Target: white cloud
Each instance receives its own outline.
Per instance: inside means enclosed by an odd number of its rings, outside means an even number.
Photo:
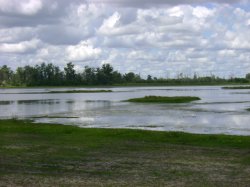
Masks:
[[[124,35],[135,34],[139,33],[141,29],[138,26],[130,24],[124,26],[120,21],[121,17],[121,16],[118,12],[114,12],[114,14],[108,18],[103,21],[103,23],[98,30],[98,32],[99,34],[111,36],[112,35]]]
[[[39,12],[39,10],[41,10],[43,6],[43,4],[41,0],[6,0],[0,0],[0,5],[1,3],[0,10],[0,11],[6,13],[10,13],[21,14],[30,16],[35,14]]]
[[[72,46],[67,47],[66,51],[67,55],[67,59],[70,61],[84,61],[97,59],[101,54],[102,50],[99,48],[95,48],[93,47],[91,42],[89,41],[81,41],[78,45]]]
[[[195,7],[193,10],[193,13],[192,14],[197,17],[200,18],[206,18],[213,15],[215,11],[214,9],[209,9],[205,7],[197,6],[199,7]]]
[[[184,16],[184,12],[180,9],[182,8],[177,6],[169,9],[168,10],[169,16],[174,17],[183,17]]]
[[[142,75],[151,74],[155,76],[175,76],[180,73],[191,75],[195,72],[201,75],[210,75],[211,72],[226,77],[233,72],[241,76],[250,71],[250,40],[249,36],[250,30],[250,21],[249,2],[245,1],[245,4],[237,4],[241,1],[233,0],[200,0],[196,1],[192,0],[157,0],[153,1],[147,0],[92,0],[88,2],[76,0],[69,1],[65,0],[25,0],[21,1],[13,0],[0,0],[0,66],[6,63],[18,65],[33,64],[44,61],[53,62],[62,67],[68,61],[75,61],[76,65],[85,64],[98,66],[103,62],[112,64],[115,68],[122,72],[134,71]]]
[[[110,4],[114,6],[119,6],[139,7],[150,7],[155,6],[170,5],[175,6],[173,5],[188,4],[207,3],[216,3],[221,4],[225,3],[226,4],[239,3],[243,3],[246,1],[242,0],[153,0],[155,1],[149,0],[89,0],[89,2],[96,3],[106,4]]]
[[[39,41],[40,40],[34,39],[30,41],[25,41],[18,43],[4,43],[0,44],[0,52],[5,53],[25,53],[31,50],[35,50],[38,47]]]
[[[112,32],[112,30],[110,29],[113,29],[118,26],[120,25],[119,22],[120,18],[120,14],[117,12],[114,13],[114,14],[107,19],[104,20],[103,23],[99,29],[99,32],[103,34],[107,34],[106,35],[110,34],[110,30]],[[114,34],[115,32],[115,34],[119,32],[120,31],[116,30],[114,31],[113,32]]]
[[[218,55],[222,57],[234,57],[238,54],[237,53],[235,50],[226,49],[218,51]]]
[[[13,28],[4,28],[0,29],[0,43],[16,43],[22,41],[30,40],[35,34],[37,30],[31,27],[15,27]]]

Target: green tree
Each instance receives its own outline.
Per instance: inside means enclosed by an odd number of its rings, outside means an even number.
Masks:
[[[6,65],[5,65],[1,67],[0,68],[0,85],[3,85],[4,86],[11,83],[13,75],[13,71]]]
[[[246,79],[250,80],[250,73],[247,73],[245,77]]]
[[[65,80],[67,85],[71,85],[72,84],[74,85],[76,81],[76,73],[74,69],[74,64],[71,62],[69,62],[64,69],[65,75],[65,79],[67,80]]]
[[[22,79],[23,85],[30,86],[36,86],[38,82],[37,82],[39,77],[38,76],[37,69],[34,67],[28,65],[23,68],[21,69],[20,70],[22,74]]]
[[[153,80],[151,75],[148,75],[147,77],[147,81],[149,82],[153,82],[151,81]]]
[[[96,75],[95,70],[96,72],[95,68],[92,68],[88,66],[85,66],[84,70],[82,74],[83,82],[84,84],[91,85],[96,84]]]
[[[98,84],[109,85],[111,85],[113,82],[113,67],[109,64],[103,64],[101,68],[97,68],[96,71],[97,80]]]
[[[140,75],[133,73],[134,72],[130,72],[125,74],[124,74],[123,78],[125,81],[125,82],[129,83],[134,82],[132,83],[136,82],[139,82],[143,79],[141,79]]]
[[[113,83],[118,83],[119,84],[124,82],[122,76],[122,74],[117,71],[114,71],[112,75],[112,76]]]
[[[15,74],[14,75],[14,79],[13,84],[16,86],[22,86],[26,85],[25,82],[25,75],[24,68],[22,67],[18,67],[16,70]]]

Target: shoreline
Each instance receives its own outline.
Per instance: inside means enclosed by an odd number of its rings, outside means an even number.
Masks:
[[[143,83],[135,83],[133,84],[129,84],[105,85],[86,85],[78,86],[80,85],[73,86],[75,85],[69,86],[6,86],[4,87],[0,86],[0,89],[29,89],[50,88],[107,88],[126,87],[170,87],[174,86],[176,87],[193,86],[198,86],[196,87],[203,86],[231,86],[229,85],[233,86],[237,85],[238,86],[242,85],[245,86],[249,86],[250,84],[248,83],[226,83],[217,84],[219,83],[206,84],[202,83],[198,84],[157,84],[151,83],[153,84]]]
[[[90,127],[80,126],[72,124],[68,124],[48,122],[36,122],[36,119],[45,118],[52,119],[56,118],[65,119],[76,119],[80,117],[74,116],[34,116],[36,117],[20,118],[10,118],[8,117],[4,118],[0,118],[0,125],[2,121],[14,121],[27,122],[34,125],[39,125],[60,126],[76,128],[81,129],[87,129],[107,130],[114,131],[119,130],[130,131],[141,131],[157,133],[177,133],[190,135],[207,136],[219,136],[238,137],[250,137],[250,134],[240,134],[220,133],[205,133],[195,132],[176,130],[167,130],[155,129],[159,126],[154,125],[144,126],[138,126],[118,127],[117,128],[111,127]]]

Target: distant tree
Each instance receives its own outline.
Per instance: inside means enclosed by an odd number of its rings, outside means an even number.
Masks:
[[[58,66],[54,66],[54,75],[53,84],[58,85],[63,85],[64,74],[63,73]]]
[[[246,79],[250,80],[250,73],[247,73],[245,77]]]
[[[113,67],[109,64],[103,64],[101,68],[97,68],[96,71],[97,80],[98,84],[109,85],[111,85],[113,82],[112,78],[114,77],[112,77],[113,71]]]
[[[67,85],[74,84],[75,84],[76,80],[76,73],[74,69],[74,64],[71,62],[69,62],[64,69],[65,75],[65,79],[67,80],[65,80]]]
[[[37,84],[38,82],[38,78],[39,78],[38,76],[37,69],[34,67],[28,65],[24,67],[23,70],[24,85],[29,86],[34,86],[39,84]]]
[[[126,82],[134,82],[136,75],[132,72],[131,72],[124,74],[124,76],[123,77]]]
[[[193,78],[195,80],[199,79],[198,78],[197,73],[194,73]]]
[[[136,82],[140,82],[142,80],[140,76],[141,75],[136,74],[132,72],[130,72],[125,74],[124,74],[123,78],[125,81],[126,82],[130,83],[131,82],[135,83]]]
[[[16,70],[16,71],[14,75],[14,79],[13,84],[17,86],[25,85],[25,77],[24,68],[20,67],[19,66]]]
[[[0,67],[0,85],[5,85],[10,83],[12,79],[13,73],[13,72],[7,65],[3,65],[5,66]]]
[[[118,71],[114,71],[113,67],[109,64],[104,64],[100,67],[95,68],[86,66],[82,72],[77,73],[74,68],[74,64],[71,62],[68,63],[62,72],[59,67],[54,65],[51,63],[46,64],[44,62],[38,65],[30,66],[19,67],[13,72],[9,67],[5,65],[0,67],[0,86],[14,85],[21,86],[44,86],[73,85],[108,85],[124,83],[159,83],[172,85],[175,84],[185,85],[192,84],[203,84],[226,83],[250,83],[250,73],[246,74],[246,78],[238,78],[232,76],[228,79],[217,77],[211,73],[210,76],[199,76],[195,73],[193,77],[190,77],[180,72],[175,79],[167,78],[159,78],[148,75],[146,79],[142,79],[139,75],[132,72],[122,74]]]
[[[147,81],[151,82],[153,80],[151,75],[148,75],[147,77]]]
[[[88,66],[85,66],[84,70],[82,74],[83,83],[88,85],[92,85],[96,84],[96,75],[95,71],[96,72],[95,68],[92,68]]]
[[[114,71],[112,75],[113,84],[114,83],[115,83],[119,84],[123,82],[122,74],[117,71]]]

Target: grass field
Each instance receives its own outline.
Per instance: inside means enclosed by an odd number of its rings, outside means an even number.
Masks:
[[[71,126],[44,124],[34,124],[29,121],[12,120],[0,120],[0,186],[248,186],[250,182],[250,136],[206,135],[192,134],[177,132],[162,132],[122,129],[99,129],[89,128],[85,129]]]

